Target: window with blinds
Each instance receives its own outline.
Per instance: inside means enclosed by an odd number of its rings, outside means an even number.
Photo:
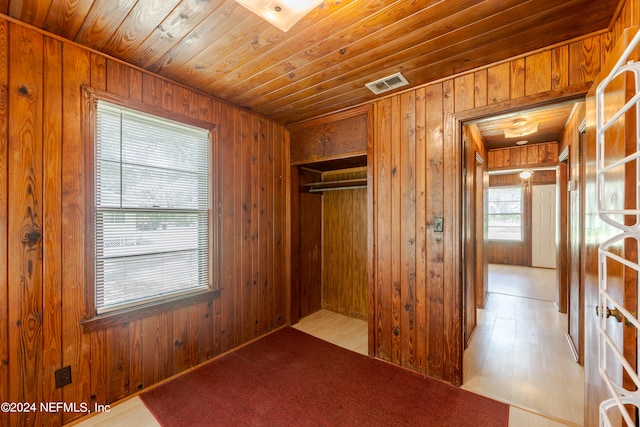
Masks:
[[[209,135],[208,131],[128,109],[99,100],[96,108],[95,185],[95,301],[97,313],[103,313],[185,293],[206,289],[209,285]]]
[[[523,241],[523,194],[522,187],[492,187],[488,189],[488,212],[487,216],[488,228],[488,236],[489,240],[517,241]]]

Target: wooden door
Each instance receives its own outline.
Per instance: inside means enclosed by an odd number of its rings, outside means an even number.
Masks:
[[[366,156],[369,139],[372,113],[371,106],[362,106],[350,110],[296,124],[289,127],[291,133],[290,138],[290,159],[292,165],[299,165],[308,164],[320,161],[353,158],[359,156]]]
[[[365,153],[367,148],[367,113],[365,113],[326,123],[324,131],[325,142],[324,153],[325,157],[348,157]]]
[[[476,273],[476,267],[477,263],[476,256],[476,223],[475,219],[476,215],[475,178],[476,174],[474,149],[470,145],[466,135],[463,141],[465,148],[464,201],[463,209],[464,227],[465,236],[464,241],[464,267],[463,272],[464,294],[463,306],[464,316],[464,342],[466,347],[472,334],[477,322],[476,309]]]
[[[556,184],[552,185],[536,185],[532,187],[532,240],[532,267],[556,268]]]
[[[583,291],[582,262],[581,246],[583,242],[582,225],[583,213],[582,202],[584,187],[581,164],[584,160],[584,138],[580,137],[577,147],[571,147],[569,161],[569,180],[572,184],[568,202],[568,260],[569,264],[568,271],[568,333],[570,341],[580,360],[581,358],[582,350],[584,296]]]
[[[485,169],[483,159],[476,153],[475,175],[474,182],[474,194],[475,230],[474,234],[475,238],[475,272],[476,308],[484,308],[484,303],[488,292],[487,288],[488,282],[488,264],[486,254],[488,243],[486,231],[485,200],[484,196],[485,192]]]
[[[568,169],[567,164],[570,148],[568,145],[565,152],[561,155],[557,173],[558,190],[558,224],[557,268],[557,273],[556,302],[559,312],[563,313],[567,313],[569,276],[568,269],[568,248],[569,244],[568,231],[569,218],[568,207],[569,192],[567,191],[569,182],[568,177]],[[569,330],[567,321],[567,332]]]
[[[320,159],[324,156],[324,125],[315,125],[306,127],[291,129],[290,159],[291,163],[295,164],[313,161]]]

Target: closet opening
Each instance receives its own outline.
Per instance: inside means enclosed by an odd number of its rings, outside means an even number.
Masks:
[[[366,155],[337,160],[310,163],[292,166],[292,304],[291,323],[295,324],[301,319],[323,309],[367,321],[368,315],[368,196],[367,183],[368,179],[367,160]]]

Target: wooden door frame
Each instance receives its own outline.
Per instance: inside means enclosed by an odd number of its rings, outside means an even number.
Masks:
[[[466,196],[464,185],[463,169],[464,155],[463,126],[469,122],[528,109],[543,107],[573,100],[577,101],[584,100],[592,85],[591,82],[575,86],[558,91],[550,91],[513,100],[477,108],[457,113],[450,114],[445,121],[445,128],[451,129],[453,141],[445,141],[445,147],[452,147],[454,154],[458,158],[458,162],[452,168],[455,210],[458,214],[456,227],[454,241],[461,242],[458,247],[453,249],[453,256],[458,259],[456,264],[461,266],[457,285],[457,305],[454,309],[461,314],[459,318],[463,320],[464,306],[464,289],[465,283],[464,278],[466,273],[465,244],[465,219],[462,213],[464,208],[463,204]],[[460,368],[458,372],[459,376],[458,383],[462,385],[463,375],[464,325],[461,321],[459,325],[460,347],[458,364]]]
[[[476,313],[477,299],[476,295],[478,286],[476,274],[476,271],[468,271],[467,264],[474,266],[477,262],[475,243],[476,233],[476,226],[475,221],[470,220],[468,221],[463,221],[461,225],[465,228],[461,230],[464,237],[462,241],[465,268],[462,269],[462,297],[463,301],[468,303],[471,298],[474,302],[473,309],[466,307],[463,311],[463,332],[462,336],[464,344],[464,348],[466,349],[477,324],[477,317]],[[475,180],[476,158],[470,163],[469,142],[467,137],[462,134],[462,185],[463,189],[462,196],[462,217],[468,219],[475,218],[476,210],[476,189]],[[473,170],[472,186],[470,183],[471,170]],[[475,154],[475,146],[473,150]]]

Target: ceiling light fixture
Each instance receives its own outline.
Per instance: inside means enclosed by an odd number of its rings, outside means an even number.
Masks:
[[[529,170],[524,170],[519,174],[520,178],[525,179],[529,179],[532,175],[533,172]]]
[[[303,17],[322,2],[322,0],[235,0],[240,4],[252,12],[266,20],[281,30],[286,32]]]
[[[512,127],[504,129],[505,138],[517,138],[535,133],[538,131],[538,122],[529,123],[524,120],[518,120],[513,123]]]
[[[525,145],[529,142],[526,140],[521,140],[516,142],[516,145],[523,146],[521,145]]]

